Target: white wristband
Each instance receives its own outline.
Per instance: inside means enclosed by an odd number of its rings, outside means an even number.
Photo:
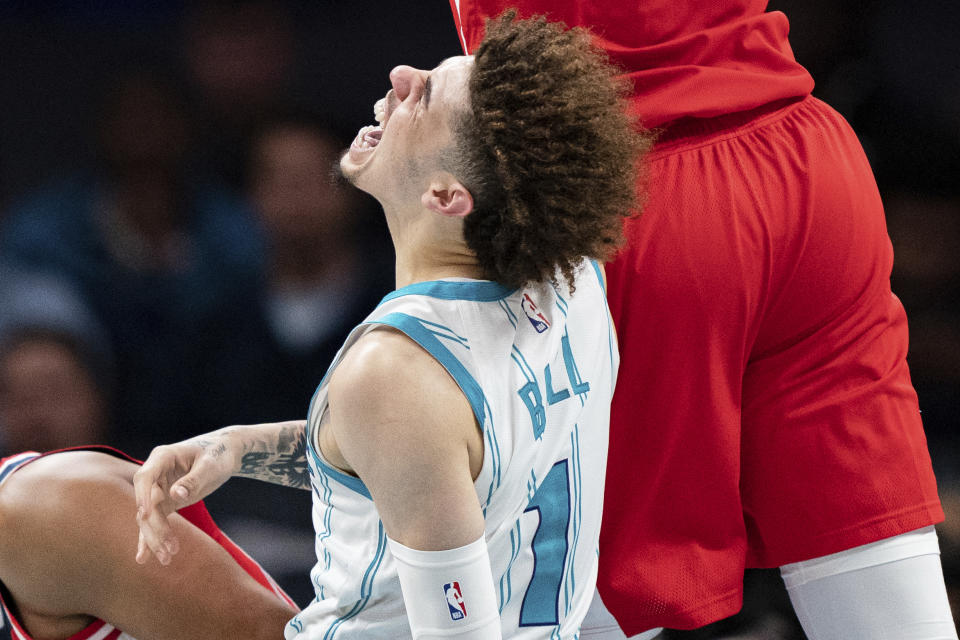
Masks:
[[[412,634],[414,640],[440,640],[450,638],[461,640],[497,640],[501,639],[500,618],[485,538],[481,536],[477,541],[459,548],[441,551],[426,551],[414,550],[388,538],[389,547],[396,561],[397,569]]]

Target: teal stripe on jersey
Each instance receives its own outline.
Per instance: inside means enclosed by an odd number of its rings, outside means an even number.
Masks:
[[[378,522],[378,546],[373,559],[364,574],[361,584],[361,599],[357,601],[348,613],[334,621],[323,636],[323,640],[332,640],[340,626],[348,620],[356,616],[365,608],[369,601],[372,593],[372,583],[384,557],[387,544],[382,522]]]
[[[355,491],[369,500],[372,500],[366,486],[360,478],[349,475],[325,463],[313,446],[313,428],[310,422],[310,418],[313,414],[313,406],[333,368],[336,362],[331,364],[310,400],[310,405],[307,409],[307,424],[306,428],[307,444],[307,450],[310,456],[317,465],[319,471],[318,475],[326,474],[346,487]]]
[[[445,338],[459,343],[469,350],[469,346],[467,338],[461,336],[448,327],[441,324],[425,320],[426,319],[419,319],[421,323],[436,330],[431,332],[441,338]]]
[[[400,330],[426,350],[441,364],[454,379],[467,397],[479,425],[485,425],[485,396],[480,386],[462,363],[454,356],[422,322],[419,318],[402,313],[395,312],[376,320],[370,321],[371,324],[380,324],[390,326]]]
[[[569,308],[569,303],[563,297],[560,293],[557,287],[555,285],[554,289],[557,300],[556,304],[560,309],[565,317]]]
[[[517,326],[516,320],[505,301],[502,300],[497,303],[506,315],[508,320],[515,330]]]
[[[608,344],[610,363],[610,368],[611,372],[615,372],[617,368],[614,363],[614,358],[613,354],[614,350],[613,346],[615,341],[615,333],[611,314],[608,307],[606,311],[608,327]],[[616,376],[611,374],[611,395],[615,388]]]
[[[308,443],[312,441],[312,435],[310,432],[310,417],[313,412],[313,407],[317,397],[335,367],[338,363],[338,358],[335,357],[325,372],[320,382],[317,386],[312,396],[308,406],[307,419],[307,439]]]
[[[564,342],[565,355],[564,359],[567,367],[568,375],[572,372],[574,374],[571,377],[585,385],[585,389],[577,394],[582,406],[585,406],[587,395],[589,391],[589,383],[583,381],[572,353],[572,347],[570,347],[570,343],[569,330],[564,332],[565,344]]]
[[[510,296],[516,290],[492,281],[448,281],[441,280],[416,283],[396,290],[388,294],[382,299],[381,304],[400,297],[410,295],[418,295],[446,300],[460,300],[482,302],[493,302]]]
[[[570,595],[576,593],[575,570],[575,559],[578,547],[579,538],[582,522],[582,480],[581,471],[582,467],[579,434],[579,425],[575,423],[573,432],[570,434],[572,458],[572,479],[573,489],[571,497],[574,504],[572,511],[572,547],[567,566],[565,585],[565,614],[569,613],[571,607],[570,602]]]
[[[508,561],[508,565],[505,571],[501,576],[499,582],[499,600],[500,604],[499,609],[499,613],[502,614],[504,606],[507,602],[507,592],[505,588],[510,575],[510,570],[512,566],[512,561],[517,548],[517,542],[515,533],[512,529],[510,533],[511,553],[510,560]]]
[[[582,466],[579,424],[575,425],[576,452],[575,467],[576,501],[577,506],[574,533],[574,556],[578,547],[580,533],[582,528],[583,514],[582,487]],[[571,579],[575,589],[575,566],[571,562]]]
[[[529,382],[536,382],[536,374],[530,366],[526,359],[515,345],[512,348],[512,352],[511,356],[516,363],[520,368]]]
[[[318,473],[318,480],[323,488],[323,495],[319,497],[326,506],[323,519],[324,531],[317,536],[318,541],[322,543],[332,534],[332,520],[333,506],[331,501],[332,491],[327,476],[323,473]],[[324,569],[329,571],[332,560],[329,550],[324,546],[323,551]],[[316,487],[314,484],[314,491],[317,492]]]
[[[567,311],[560,303],[560,299],[558,296],[557,301],[557,309],[560,309],[560,313],[562,313],[564,318],[568,317],[567,316]]]
[[[517,327],[518,317],[513,311],[508,304],[505,299],[497,302],[504,311],[512,325],[515,329]]]
[[[315,450],[308,440],[308,449],[320,471],[321,472],[334,479],[348,488],[368,499],[372,500],[370,493],[360,478],[349,475],[331,466],[324,461]]]
[[[500,605],[499,610],[501,614],[503,609],[510,601],[512,597],[512,569],[519,556],[521,549],[522,534],[521,531],[521,522],[519,518],[510,532],[511,548],[511,555],[504,573],[501,577],[500,584]],[[506,594],[504,594],[504,581],[506,584]]]
[[[288,625],[295,629],[297,633],[301,633],[303,629],[303,624],[300,618],[300,614],[298,614],[288,622]]]
[[[484,403],[486,414],[489,418],[488,422],[485,428],[485,435],[489,444],[488,450],[491,454],[492,474],[486,505],[492,500],[494,490],[500,487],[501,483],[501,455],[493,416],[493,412],[486,398],[484,398]]]
[[[598,279],[601,289],[606,297],[606,287],[603,276],[602,272],[602,268],[596,260],[590,260]]]

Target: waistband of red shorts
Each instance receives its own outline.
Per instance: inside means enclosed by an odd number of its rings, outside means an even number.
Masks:
[[[665,125],[660,131],[656,141],[656,151],[661,151],[666,148],[685,144],[692,140],[730,132],[748,125],[761,126],[771,119],[785,115],[784,111],[788,110],[807,100],[813,100],[812,96],[807,95],[778,100],[753,109],[710,118],[684,118]]]

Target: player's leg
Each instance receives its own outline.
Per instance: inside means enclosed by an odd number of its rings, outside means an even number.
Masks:
[[[598,592],[596,592],[581,627],[580,636],[581,640],[624,640],[628,638],[621,629],[613,616],[605,606]],[[646,631],[634,636],[629,636],[630,640],[652,640],[659,637],[662,629],[657,628]]]
[[[650,195],[642,216],[627,223],[628,245],[607,267],[609,301],[620,344],[621,361],[612,409],[598,586],[606,605],[629,633],[639,633],[662,624],[675,628],[693,628],[733,614],[740,609],[746,541],[739,490],[741,380],[759,297],[755,292],[763,289],[763,254],[743,245],[742,238],[762,236],[762,228],[743,232],[740,223],[750,224],[752,202],[737,200],[737,171],[718,170],[715,159],[726,155],[721,143],[743,124],[721,122],[712,130],[663,142],[650,161]]]
[[[749,537],[748,567],[774,567],[831,554],[934,524],[943,519],[917,401],[907,366],[907,326],[905,310],[889,288],[893,254],[885,226],[881,200],[867,160],[853,132],[836,112],[811,97],[780,122],[754,134],[772,150],[769,164],[784,168],[782,211],[768,210],[767,216],[781,220],[781,251],[771,269],[771,292],[744,377],[741,486],[744,517]],[[770,166],[761,172],[766,177],[775,172]]]
[[[181,546],[174,566],[138,565],[134,559],[137,544],[136,505],[132,482],[136,466],[130,462],[93,451],[70,451],[39,458],[6,477],[0,497],[0,577],[21,625],[36,637],[53,638],[71,636],[86,629],[96,617],[137,638],[213,639],[218,638],[280,638],[287,621],[298,611],[295,606],[241,565],[234,545],[223,545],[179,514],[170,520]]]
[[[878,190],[864,154],[853,132],[836,112],[811,97],[783,121],[765,131],[773,160],[790,169],[784,183],[786,232],[770,289],[775,292],[765,312],[744,379],[741,492],[749,539],[748,567],[783,566],[798,615],[811,638],[936,638],[957,636],[915,635],[889,629],[893,620],[916,620],[936,599],[933,594],[901,593],[898,580],[912,588],[914,579],[937,585],[946,603],[936,544],[908,554],[909,533],[943,520],[919,412],[906,361],[907,329],[905,310],[890,290],[889,277],[893,258]],[[795,584],[796,567],[838,554],[853,553],[860,566],[827,571],[814,587]],[[878,562],[867,562],[861,554],[875,542],[888,540],[902,555],[886,554]]]
[[[826,556],[783,566],[781,572],[795,610],[809,640],[874,640],[880,638],[903,640],[957,640],[957,635],[946,593],[937,538],[933,526]]]

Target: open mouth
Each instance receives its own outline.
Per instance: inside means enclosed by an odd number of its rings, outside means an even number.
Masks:
[[[369,125],[361,128],[352,145],[362,150],[376,147],[379,143],[382,136],[383,130],[380,126],[374,125]]]
[[[350,149],[351,155],[359,157],[373,150],[379,143],[382,137],[386,124],[387,117],[386,110],[386,106],[387,102],[386,98],[381,98],[374,106],[374,115],[378,124],[365,126],[360,129],[352,144]]]

